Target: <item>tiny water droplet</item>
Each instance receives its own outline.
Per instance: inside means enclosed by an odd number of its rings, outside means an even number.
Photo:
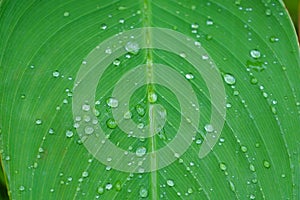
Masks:
[[[104,188],[102,187],[98,187],[97,191],[99,194],[103,194],[104,192]]]
[[[145,114],[145,109],[141,106],[143,105],[138,104],[137,106],[136,104],[135,110],[136,108],[136,112],[139,114],[137,115],[144,116]]]
[[[66,137],[71,138],[73,136],[73,132],[69,130],[67,130],[66,133]]]
[[[198,29],[199,28],[199,24],[197,23],[193,23],[192,25],[191,23],[191,28],[194,29]]]
[[[132,115],[133,114],[129,111],[128,111],[124,113],[124,119],[131,119]]]
[[[111,118],[107,120],[106,123],[107,127],[111,129],[115,129],[117,126],[117,125],[116,121],[112,118]]]
[[[224,76],[224,80],[227,84],[232,85],[236,83],[236,80],[234,76],[230,74],[225,74]]]
[[[106,184],[105,189],[107,190],[111,190],[113,186],[111,183],[107,183],[109,184]]]
[[[246,153],[248,149],[247,148],[246,146],[241,146],[241,151],[245,153]]]
[[[255,49],[254,49],[250,51],[250,56],[255,59],[257,59],[261,57],[261,54],[259,50]]]
[[[58,78],[60,74],[59,71],[55,70],[57,71],[55,71],[52,73],[53,77],[57,78],[57,76]]]
[[[250,171],[255,172],[256,170],[254,165],[252,164],[250,164],[249,167]]]
[[[155,103],[157,100],[157,94],[153,92],[149,92],[148,95],[148,101],[151,103]]]
[[[117,99],[113,98],[109,98],[109,100],[108,98],[106,102],[109,107],[114,108],[118,107],[118,103],[119,103]]]
[[[190,80],[194,79],[194,75],[190,73],[189,73],[185,75],[185,78],[189,80]]]
[[[119,59],[115,59],[113,62],[113,65],[118,66],[122,63],[121,62]]]
[[[272,167],[271,166],[269,162],[265,160],[263,163],[264,167],[268,169],[268,168]]]
[[[130,41],[126,43],[125,48],[126,51],[133,54],[137,54],[139,52],[140,48],[138,43],[131,41]]]
[[[213,20],[211,19],[207,19],[206,24],[206,25],[210,26],[214,24]]]
[[[93,133],[94,132],[94,128],[92,127],[89,126],[85,127],[85,133],[89,135]]]
[[[67,11],[66,12],[65,11],[63,15],[65,16],[63,17],[67,17],[71,14]]]
[[[275,37],[276,36],[271,36],[269,40],[270,40],[270,42],[274,43],[279,41],[279,38]]]
[[[138,147],[136,151],[136,155],[139,157],[141,157],[145,155],[147,150],[145,147]]]
[[[232,192],[233,191],[234,193],[235,189],[235,186],[233,182],[231,181],[229,181],[229,185]]]
[[[265,11],[265,14],[268,16],[270,16],[272,13],[271,9],[267,8]]]
[[[89,173],[86,171],[85,170],[82,174],[82,177],[85,178],[89,176]]]
[[[141,187],[139,193],[140,197],[145,198],[148,196],[148,191],[145,187]]]
[[[38,125],[41,125],[42,124],[42,120],[41,119],[37,119],[35,123]]]
[[[25,189],[25,187],[24,186],[20,186],[19,189],[20,191],[24,191]]]
[[[107,25],[106,24],[102,24],[101,27],[102,30],[106,30],[107,29]]]
[[[226,167],[225,163],[220,163],[220,165],[219,166],[222,171],[225,171],[227,169],[227,165]]]
[[[213,126],[210,124],[206,124],[204,128],[207,132],[213,132],[214,130]]]
[[[171,187],[175,186],[175,184],[173,180],[172,179],[168,179],[167,181],[167,185]]]
[[[258,80],[254,77],[252,77],[250,81],[250,82],[252,85],[256,85],[258,82]]]

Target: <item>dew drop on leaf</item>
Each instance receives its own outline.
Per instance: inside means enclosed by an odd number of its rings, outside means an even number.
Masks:
[[[52,76],[56,78],[59,77],[60,74],[59,71],[57,71],[57,70],[53,72],[52,75]]]
[[[42,124],[42,120],[41,119],[37,119],[35,123],[37,124],[35,125],[41,125]]]
[[[111,129],[115,129],[117,127],[117,123],[116,122],[113,118],[109,118],[106,122],[107,127]]]
[[[210,124],[206,124],[204,127],[204,129],[208,132],[213,132],[214,130],[213,126]]]
[[[148,191],[145,187],[141,187],[139,193],[140,197],[145,198],[148,196]]]
[[[185,78],[189,80],[190,80],[194,79],[194,75],[190,73],[189,73],[185,75]]]
[[[172,179],[168,179],[167,181],[167,185],[171,187],[173,187],[175,184],[173,180]]]
[[[24,186],[20,186],[19,189],[20,191],[24,191],[25,189],[25,187]]]
[[[82,174],[82,177],[85,178],[89,176],[89,173],[86,171],[85,170]]]
[[[254,49],[250,51],[250,56],[255,59],[257,59],[261,57],[261,54],[259,50]]]
[[[94,132],[94,128],[89,126],[88,126],[86,127],[85,128],[85,133],[88,134],[88,135],[93,133]]]
[[[140,48],[138,43],[131,41],[130,41],[126,43],[125,48],[126,51],[133,54],[137,54],[139,52]]]
[[[106,102],[109,107],[114,108],[118,107],[118,100],[114,98],[109,98],[109,100],[108,98]]]
[[[107,183],[105,187],[106,190],[111,190],[113,186],[111,183]]]
[[[66,137],[71,138],[73,136],[73,132],[69,130],[67,130],[66,133]]]
[[[227,84],[232,85],[236,83],[236,80],[234,76],[230,74],[225,74],[224,76],[224,80]]]
[[[252,164],[250,164],[249,167],[250,171],[255,172],[256,170],[254,165]]]
[[[268,168],[272,167],[271,166],[269,162],[265,160],[263,163],[264,167],[268,169]]]
[[[115,59],[113,62],[113,65],[118,66],[122,63],[121,62],[119,59]]]
[[[98,187],[97,191],[99,194],[103,194],[104,192],[104,188],[102,187]]]
[[[157,100],[157,94],[153,92],[149,92],[148,95],[148,101],[151,103],[155,103]]]
[[[219,166],[222,171],[224,171],[228,168],[227,167],[224,163],[220,163],[220,165]]]
[[[145,155],[146,153],[146,148],[144,147],[138,147],[136,151],[136,155],[139,157],[141,157]]]

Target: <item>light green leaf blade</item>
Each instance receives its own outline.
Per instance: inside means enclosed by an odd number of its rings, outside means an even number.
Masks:
[[[11,199],[106,199],[288,199],[300,199],[299,181],[300,177],[299,155],[300,105],[300,85],[299,48],[291,21],[280,1],[263,0],[207,1],[135,1],[63,1],[4,1],[0,2],[1,121],[1,156]],[[189,90],[184,83],[191,87],[197,98],[194,106],[199,114],[199,123],[195,123],[191,117],[191,124],[197,128],[195,134],[186,131],[191,143],[187,150],[174,155],[175,161],[156,171],[144,173],[130,173],[117,170],[108,163],[115,163],[116,159],[108,156],[116,150],[93,147],[102,156],[107,158],[104,165],[97,159],[80,133],[80,129],[91,133],[95,140],[88,144],[97,144],[96,132],[101,129],[109,140],[126,154],[119,155],[120,159],[131,153],[143,158],[145,152],[162,149],[178,138],[177,132],[185,121],[182,103],[178,98],[180,94],[189,100]],[[86,66],[104,69],[103,61],[98,66],[89,64],[98,61],[96,57],[90,57],[90,52],[117,35],[122,38],[129,31],[146,27],[170,29],[185,36],[199,49],[199,57],[195,57],[192,50],[176,52],[184,49],[190,42],[173,37],[164,37],[162,32],[150,31],[140,32],[141,41],[151,41],[154,48],[142,48],[135,52],[136,46],[127,47],[125,42],[99,53],[99,60],[112,59],[103,74],[95,84],[87,82],[86,91],[95,86],[95,101],[89,106],[82,106],[83,112],[97,110],[97,122],[83,115],[74,115],[74,103],[77,99],[76,87],[81,84],[80,71]],[[122,106],[121,101],[129,92],[121,89],[119,104],[109,99],[114,96],[114,89],[120,79],[141,64],[146,64],[146,68],[137,81],[164,80],[171,85],[176,85],[181,92],[156,83],[141,86],[132,95],[128,104],[132,120],[140,130],[148,126],[146,134],[154,133],[151,127],[165,126],[155,136],[144,139],[127,136],[128,132],[121,129],[121,124],[127,120],[115,122],[114,111]],[[226,112],[225,123],[217,143],[206,157],[199,158],[199,152],[205,141],[211,134],[210,120],[216,106],[211,99],[222,93],[222,87],[226,95]],[[222,85],[218,85],[218,80],[200,70],[205,70],[210,60],[217,67]],[[170,77],[171,73],[158,73],[162,68],[148,63],[157,63],[170,67],[179,77]],[[152,169],[170,158],[168,153],[166,159],[148,163]],[[94,130],[82,128],[85,123],[94,124]],[[122,164],[120,160],[120,168],[127,168],[138,163]],[[122,55],[116,58],[114,48],[119,49]],[[166,123],[161,115],[166,110]],[[217,84],[213,90],[209,82]],[[196,67],[191,60],[201,63]],[[154,102],[163,106],[154,108]],[[175,43],[166,43],[173,38]],[[87,96],[79,95],[84,101]],[[158,98],[152,96],[148,94],[156,94]]]

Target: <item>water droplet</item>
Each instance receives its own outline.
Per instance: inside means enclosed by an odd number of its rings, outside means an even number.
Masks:
[[[71,14],[67,11],[66,12],[65,11],[63,15],[65,16],[63,17],[67,17]]]
[[[258,80],[254,77],[252,77],[250,81],[250,82],[252,85],[256,85],[258,82]]]
[[[245,153],[246,153],[248,149],[247,148],[246,146],[241,146],[241,151]]]
[[[250,198],[252,200],[256,198],[254,194],[252,194],[251,193]]]
[[[86,171],[85,170],[82,174],[82,177],[85,178],[89,176],[88,172]]]
[[[135,42],[129,41],[125,46],[125,50],[130,53],[135,54],[137,54],[138,53],[140,49],[139,44]]]
[[[101,27],[102,30],[106,30],[107,29],[107,25],[106,24],[102,24]]]
[[[38,125],[41,125],[42,124],[42,120],[41,119],[37,119],[35,123]]]
[[[193,23],[192,25],[191,23],[191,28],[194,29],[198,29],[199,28],[199,24],[195,23]]]
[[[252,164],[250,164],[249,167],[250,171],[255,172],[256,170],[254,165]]]
[[[92,134],[94,132],[94,128],[89,126],[85,127],[85,133],[88,134]]]
[[[185,78],[189,80],[190,80],[194,79],[194,75],[190,73],[189,73],[185,75]]]
[[[261,57],[261,54],[259,50],[255,49],[254,49],[250,51],[250,56],[255,59],[257,59]]]
[[[268,169],[268,168],[272,167],[271,166],[269,162],[265,160],[263,163],[264,167]]]
[[[168,179],[167,181],[167,185],[171,187],[173,187],[175,184],[173,180],[172,179]]]
[[[82,105],[82,110],[85,111],[89,111],[90,109],[90,105],[86,104]]]
[[[52,73],[53,77],[57,78],[57,76],[58,78],[60,74],[59,71],[55,70],[57,71],[55,71]]]
[[[271,9],[267,8],[265,11],[265,14],[268,16],[270,16],[272,13]]]
[[[213,126],[210,124],[206,124],[204,128],[207,132],[213,132],[214,130]]]
[[[224,76],[224,80],[227,84],[232,85],[236,83],[236,80],[234,76],[230,74],[225,74]]]
[[[235,186],[233,182],[231,181],[229,181],[229,185],[232,192],[233,191],[234,193],[235,189]]]
[[[104,192],[104,188],[102,187],[98,187],[97,191],[99,194],[103,194]]]
[[[145,198],[148,196],[148,191],[145,187],[141,187],[139,193],[140,197]]]
[[[141,106],[143,105],[137,104],[139,105],[136,105],[135,109],[138,114],[138,115],[143,116],[145,115],[145,109]]]
[[[121,62],[119,59],[117,59],[113,61],[113,65],[118,66],[122,63]]]
[[[187,192],[189,193],[187,194],[192,194],[193,193],[193,189],[192,188],[188,188]]]
[[[270,42],[274,43],[279,41],[279,38],[275,37],[276,36],[271,36],[269,40],[270,40]]]
[[[111,183],[107,183],[109,184],[106,184],[105,188],[107,189],[105,190],[111,190],[113,186]]]
[[[227,169],[227,165],[226,167],[225,163],[220,163],[220,165],[219,166],[222,171],[225,171]]]
[[[148,95],[148,101],[151,103],[155,103],[157,100],[157,94],[153,92],[149,92]]]
[[[119,191],[122,189],[122,185],[120,181],[117,181],[115,185],[116,190]]]
[[[109,98],[109,100],[108,98],[106,102],[109,107],[114,108],[118,107],[118,100],[114,98]]]
[[[139,157],[141,157],[145,155],[147,150],[145,147],[138,147],[136,151],[136,155]]]
[[[214,24],[213,20],[212,19],[208,19],[206,22],[206,25],[210,26]]]
[[[256,71],[260,72],[266,69],[267,68],[265,64],[263,62],[257,61],[253,62],[251,61],[247,61],[247,66]]]
[[[107,120],[106,123],[107,127],[111,129],[115,129],[117,126],[117,125],[116,121],[112,118],[111,118]]]
[[[133,114],[129,111],[128,111],[124,113],[124,119],[131,119],[132,115]]]
[[[19,189],[20,191],[24,191],[25,189],[25,187],[24,186],[20,186]]]
[[[66,137],[71,138],[73,136],[73,132],[69,130],[67,130],[66,133]]]

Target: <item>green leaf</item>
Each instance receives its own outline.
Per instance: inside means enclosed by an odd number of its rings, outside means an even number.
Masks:
[[[300,125],[300,68],[299,47],[292,23],[281,1],[267,0],[184,1],[172,0],[83,1],[15,1],[1,0],[0,5],[0,32],[1,116],[0,125],[2,162],[10,199],[192,199],[299,199],[300,161],[299,135]]]

